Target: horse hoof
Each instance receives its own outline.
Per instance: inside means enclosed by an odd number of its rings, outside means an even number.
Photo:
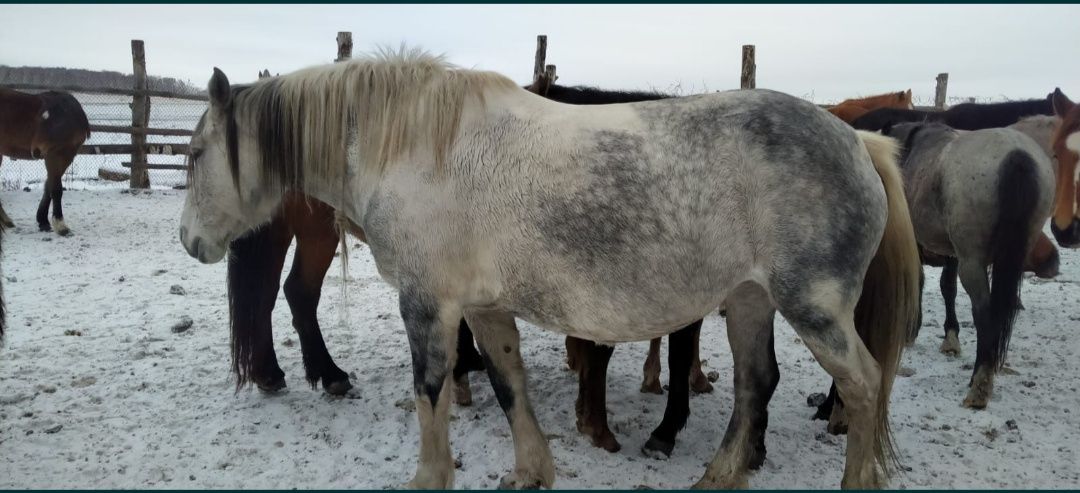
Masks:
[[[260,391],[266,394],[273,394],[278,393],[287,387],[286,382],[283,377],[281,378],[264,381],[253,379],[256,386]]]
[[[649,381],[647,382],[643,382],[640,391],[642,393],[648,393],[660,395],[664,394],[662,387],[658,381]]]
[[[650,436],[649,440],[644,444],[641,451],[647,457],[658,460],[665,460],[669,459],[672,453],[674,446],[674,442],[667,442],[654,436]]]
[[[710,393],[713,391],[713,387],[705,375],[699,372],[697,375],[691,378],[690,386],[692,391],[699,394],[706,393]]]
[[[354,386],[346,379],[344,380],[340,380],[329,382],[324,380],[323,385],[325,393],[335,396],[341,396],[346,394]]]
[[[531,473],[524,471],[516,471],[501,478],[499,485],[499,489],[504,490],[535,490],[543,488],[550,489],[551,485],[537,474]]]
[[[956,333],[950,332],[946,334],[946,336],[939,349],[941,353],[953,357],[958,357],[961,353],[961,348]]]
[[[621,450],[621,445],[610,431],[608,431],[598,436],[592,436],[591,438],[593,446],[600,448],[610,453],[615,453]]]
[[[52,231],[52,227],[48,224],[40,224],[39,222],[39,231],[42,232],[50,232]]]
[[[62,236],[68,236],[71,232],[67,226],[63,219],[59,219],[53,218],[52,223],[53,230],[58,234]]]

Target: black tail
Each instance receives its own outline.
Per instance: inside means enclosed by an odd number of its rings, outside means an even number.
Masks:
[[[1026,256],[1032,245],[1031,236],[1033,216],[1040,197],[1036,163],[1028,153],[1016,150],[1007,155],[1001,168],[998,186],[998,217],[991,236],[993,251],[991,268],[990,321],[993,332],[989,341],[984,342],[980,338],[978,351],[985,357],[984,361],[994,361],[996,370],[1000,368],[1004,363],[1018,306],[1018,300]]]
[[[255,371],[256,353],[261,338],[272,337],[262,324],[272,311],[280,279],[268,279],[274,269],[270,266],[272,249],[267,247],[271,242],[271,227],[263,227],[231,242],[227,278],[229,304],[232,364],[238,390],[248,384],[253,383],[252,378]],[[268,289],[274,289],[273,296],[265,296]]]

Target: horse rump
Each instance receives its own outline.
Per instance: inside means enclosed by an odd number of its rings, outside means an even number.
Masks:
[[[991,234],[992,255],[989,323],[992,331],[987,338],[980,337],[978,351],[994,362],[995,370],[1000,369],[1004,362],[1016,314],[1019,308],[1018,302],[1027,253],[1032,245],[1032,221],[1041,196],[1036,163],[1028,153],[1016,149],[1007,155],[999,171],[998,190],[999,205],[996,222]]]

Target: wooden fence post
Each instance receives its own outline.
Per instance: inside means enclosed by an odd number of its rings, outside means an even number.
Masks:
[[[944,110],[946,106],[946,101],[948,78],[948,73],[939,73],[936,79],[935,100],[935,108],[939,110]]]
[[[540,77],[544,75],[546,58],[547,39],[547,35],[537,35],[537,45],[534,62],[533,82],[536,82]]]
[[[145,92],[147,88],[147,80],[145,59],[144,44],[142,40],[132,40],[131,45],[133,61],[134,86],[135,94],[131,105],[132,115],[132,127],[145,129],[149,126],[150,108],[150,98]],[[146,133],[133,132],[131,136],[132,151],[131,156],[131,172],[129,184],[129,188],[150,188],[150,183],[147,166]]]
[[[756,73],[755,50],[755,45],[742,45],[742,65],[740,81],[740,87],[743,89],[754,89],[756,86]]]
[[[333,61],[338,62],[350,59],[352,55],[352,50],[353,46],[352,39],[352,32],[337,32],[337,58]]]

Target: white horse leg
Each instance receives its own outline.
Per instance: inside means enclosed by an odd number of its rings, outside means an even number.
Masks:
[[[845,470],[841,485],[845,488],[876,488],[882,486],[883,478],[877,464],[875,451],[881,438],[877,434],[884,431],[878,428],[878,395],[881,383],[881,369],[856,332],[853,320],[854,306],[859,294],[848,292],[837,282],[817,282],[799,299],[790,300],[779,310],[791,324],[824,369],[834,378],[848,421],[848,440]]]
[[[454,465],[449,443],[449,409],[452,395],[449,375],[456,359],[456,333],[461,316],[459,310],[440,309],[434,298],[424,292],[406,287],[399,292],[400,309],[409,339],[412,357],[416,408],[420,427],[420,448],[416,473],[408,488],[447,489],[453,487]]]
[[[709,489],[726,488],[748,488],[747,470],[759,468],[765,459],[764,437],[768,419],[767,406],[779,380],[779,374],[773,344],[773,323],[775,312],[764,289],[756,283],[745,283],[736,289],[727,300],[727,332],[734,362],[734,378],[735,398],[734,409],[719,450],[696,487]]]
[[[511,427],[515,453],[515,467],[513,472],[503,477],[500,482],[500,489],[551,488],[554,482],[555,470],[552,455],[546,439],[540,429],[527,395],[526,376],[520,351],[520,340],[519,333],[512,315],[499,312],[479,312],[467,311],[465,317],[475,336],[497,399],[505,414]]]

